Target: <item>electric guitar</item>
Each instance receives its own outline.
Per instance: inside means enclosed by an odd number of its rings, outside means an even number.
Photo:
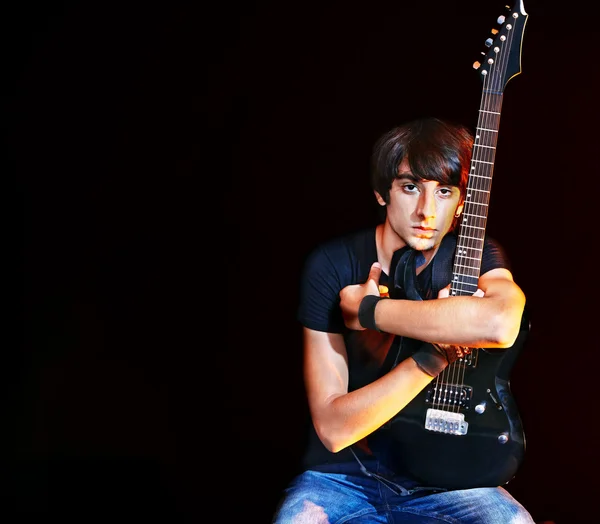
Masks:
[[[529,331],[529,321],[525,313],[522,319],[520,332],[514,345],[505,349],[468,348],[464,357],[451,364],[386,425],[397,443],[397,451],[405,470],[426,485],[449,489],[456,489],[503,485],[511,480],[522,462],[525,451],[525,437],[519,413],[510,389],[510,372]],[[489,48],[482,63],[473,65],[479,70],[483,87],[464,206],[456,242],[451,279],[450,296],[471,295],[476,291],[479,277],[504,88],[509,80],[520,73],[522,38],[528,14],[524,11],[523,0],[517,0],[513,8],[497,20],[501,28],[491,31],[496,36],[485,41]],[[420,299],[415,293],[415,274],[410,262],[403,260],[404,278],[402,285],[409,299]],[[401,337],[398,361],[408,358],[423,342]]]

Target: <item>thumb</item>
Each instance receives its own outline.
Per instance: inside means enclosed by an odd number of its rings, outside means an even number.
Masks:
[[[382,265],[378,262],[374,262],[372,265],[370,270],[368,279],[374,281],[374,283],[378,285],[382,270]]]
[[[445,298],[449,297],[450,285],[449,283],[447,286],[439,290],[437,299],[438,298]]]

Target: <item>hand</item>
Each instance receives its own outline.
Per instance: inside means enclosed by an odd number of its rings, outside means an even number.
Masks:
[[[463,358],[467,355],[471,353],[471,348],[464,346],[451,345],[447,344],[437,343],[433,346],[445,356],[449,364],[451,364],[457,360]]]
[[[443,288],[438,292],[438,297],[436,298],[445,298],[449,297],[450,286],[452,285],[448,284],[447,286]],[[484,291],[479,288],[478,288],[474,294],[471,296],[476,297],[483,297],[484,295]]]
[[[363,284],[350,285],[343,288],[339,293],[340,299],[340,305],[345,324],[349,329],[358,330],[366,329],[360,325],[358,318],[358,312],[362,299],[368,294],[380,296],[379,287],[379,280],[382,270],[380,262],[375,262],[371,267],[367,281]]]

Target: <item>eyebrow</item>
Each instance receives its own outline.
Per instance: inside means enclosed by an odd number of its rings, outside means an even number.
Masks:
[[[401,181],[406,180],[410,181],[414,183],[432,181],[436,180],[418,177],[411,172],[403,172],[397,174],[396,179]],[[456,185],[449,183],[445,184],[437,181],[439,186],[450,187],[460,189],[458,185]]]
[[[398,173],[396,177],[397,180],[408,180],[412,182],[418,182],[424,179],[422,179],[416,176],[410,172],[401,172],[403,173]]]

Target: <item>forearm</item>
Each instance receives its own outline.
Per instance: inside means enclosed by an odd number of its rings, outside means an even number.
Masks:
[[[337,396],[320,408],[319,413],[312,412],[315,428],[319,437],[328,449],[333,452],[337,452],[357,442],[372,433],[393,417],[402,409],[433,379],[419,369],[412,358],[407,358],[391,371],[375,381],[357,390]]]
[[[419,301],[386,299],[379,302],[375,309],[375,323],[381,331],[425,341],[476,347],[508,347],[513,344],[518,334],[525,301],[525,297],[518,287],[509,282],[499,282],[489,290],[484,297],[461,296],[434,300]]]

